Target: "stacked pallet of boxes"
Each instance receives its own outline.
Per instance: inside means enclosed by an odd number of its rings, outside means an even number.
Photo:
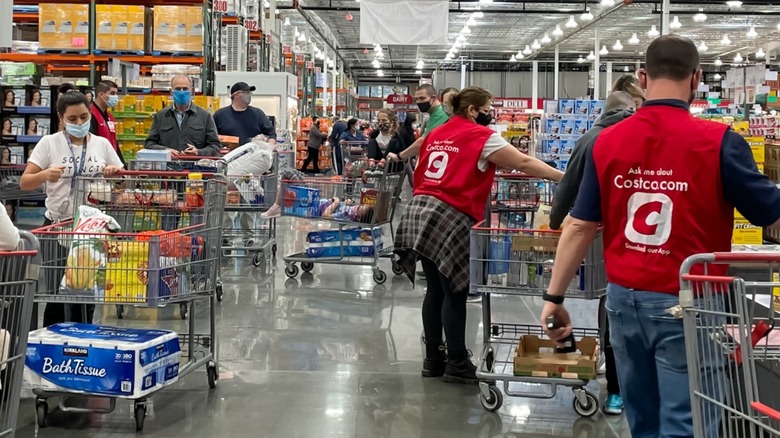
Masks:
[[[172,53],[184,52],[191,53],[203,53],[203,9],[198,6],[155,6],[154,12],[155,36],[153,46],[153,52]]]
[[[96,5],[96,15],[97,19],[96,32],[96,44],[95,49],[99,51],[113,51],[142,53],[146,52],[146,32],[149,27],[149,17],[148,10],[143,6],[113,5]]]
[[[85,51],[89,49],[89,4],[39,4],[39,50]]]

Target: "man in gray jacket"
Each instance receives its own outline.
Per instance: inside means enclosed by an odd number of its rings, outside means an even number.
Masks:
[[[550,217],[550,228],[557,231],[573,206],[580,187],[585,165],[585,159],[592,150],[601,131],[606,128],[616,124],[634,114],[636,105],[631,95],[625,92],[620,91],[611,93],[605,105],[604,114],[597,120],[592,129],[588,131],[577,141],[564,176],[558,184]]]
[[[218,156],[221,149],[221,144],[212,114],[192,103],[192,82],[189,76],[183,75],[175,75],[171,82],[171,92],[174,102],[172,106],[164,109],[155,114],[152,125],[145,142],[145,149],[168,150],[174,155],[193,155]]]

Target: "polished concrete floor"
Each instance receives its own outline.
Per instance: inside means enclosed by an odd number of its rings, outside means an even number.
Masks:
[[[437,379],[421,379],[420,313],[424,282],[414,287],[404,276],[392,276],[389,260],[380,263],[390,277],[384,285],[375,285],[370,267],[356,266],[316,265],[312,273],[286,279],[282,255],[301,250],[305,233],[325,224],[284,218],[279,221],[279,257],[254,268],[247,259],[232,259],[223,267],[224,301],[217,307],[220,378],[216,389],[208,390],[205,370],[198,370],[152,397],[143,435],[162,438],[185,437],[366,438],[405,437],[548,437],[629,437],[624,417],[605,417],[600,411],[592,418],[580,418],[572,409],[572,392],[564,387],[552,400],[506,397],[504,405],[497,413],[486,412],[480,403],[477,386],[445,384]],[[36,428],[33,401],[22,401],[17,437],[128,437],[136,435],[131,402],[120,401],[111,415],[64,413],[52,406],[47,429]],[[124,320],[118,322],[112,309],[108,307],[99,319],[106,324],[161,327],[186,332],[186,325],[177,316],[179,310],[168,307],[160,310],[130,309]],[[539,298],[493,297],[494,320],[534,324],[541,308]],[[469,304],[468,337],[476,356],[481,349],[481,304]],[[595,327],[595,303],[569,306],[579,325]],[[199,328],[207,323],[205,308],[195,312]],[[513,389],[536,392],[547,389],[524,384]],[[599,394],[603,382],[591,382],[588,389]],[[89,406],[100,406],[103,400],[90,400]]]

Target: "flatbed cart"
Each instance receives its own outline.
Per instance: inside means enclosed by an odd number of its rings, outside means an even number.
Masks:
[[[583,417],[590,417],[599,410],[598,397],[585,389],[588,380],[577,375],[556,377],[536,372],[526,375],[516,375],[514,365],[515,349],[521,336],[532,335],[541,338],[544,333],[540,325],[525,325],[493,321],[491,294],[540,297],[549,285],[555,250],[559,236],[559,232],[527,229],[488,228],[483,221],[471,230],[470,267],[470,292],[482,294],[482,311],[484,347],[480,357],[477,373],[480,383],[480,400],[485,410],[496,411],[502,406],[503,396],[498,387],[498,382],[503,382],[503,393],[507,395],[546,399],[555,398],[559,386],[572,387],[574,394],[573,406],[576,412]],[[603,294],[606,288],[606,279],[600,235],[589,250],[575,278],[567,289],[567,298],[594,299]],[[549,385],[549,392],[524,392],[511,389],[513,383]],[[598,340],[599,329],[574,328],[573,332],[578,343],[586,336]],[[596,348],[593,360],[597,362],[598,352]]]
[[[695,438],[721,437],[726,438],[760,438],[780,436],[780,402],[776,390],[780,377],[777,370],[780,365],[780,337],[776,325],[778,316],[775,304],[780,296],[780,252],[730,252],[693,255],[681,265],[680,307],[671,314],[682,319],[685,336],[685,346]],[[732,272],[739,269],[760,271],[759,279],[750,280],[726,274],[729,267]]]
[[[33,232],[41,243],[43,261],[40,266],[43,282],[35,297],[38,303],[56,303],[131,306],[155,308],[178,304],[185,318],[189,312],[188,333],[179,335],[186,362],[179,367],[179,377],[183,377],[202,366],[206,367],[209,388],[215,388],[218,377],[218,359],[216,355],[216,291],[221,239],[221,219],[227,184],[224,178],[214,175],[203,180],[204,188],[196,200],[190,186],[186,194],[177,192],[172,187],[187,182],[187,173],[129,171],[120,173],[117,178],[78,178],[76,195],[86,195],[85,204],[101,209],[127,227],[115,234],[91,230],[75,231],[72,220],[37,229]],[[147,396],[139,398],[85,394],[109,399],[109,407],[98,412],[104,414],[114,411],[117,397],[134,401],[136,430],[142,430],[146,413]],[[75,395],[34,389],[38,426],[45,427],[47,423],[48,399],[54,396]],[[69,254],[74,243],[87,240],[104,249],[105,257],[96,261],[94,252]],[[204,301],[208,307],[208,333],[196,333],[195,306]],[[61,402],[62,411],[87,412],[93,411],[69,406]]]
[[[37,267],[39,246],[38,241],[30,232],[20,231],[21,242],[15,251],[0,251],[0,299],[3,309],[0,313],[0,341],[4,351],[0,352],[0,370],[4,371],[0,382],[3,395],[0,399],[0,436],[13,438],[15,435],[27,347],[29,329],[33,311],[34,291],[38,276]]]
[[[291,279],[299,274],[298,262],[306,273],[314,269],[314,264],[338,264],[356,266],[372,266],[375,283],[382,284],[388,279],[386,273],[379,268],[379,259],[390,258],[392,263],[392,272],[396,275],[402,275],[403,269],[393,258],[394,230],[390,227],[390,241],[382,237],[382,226],[392,222],[400,195],[405,173],[405,163],[392,163],[381,169],[366,167],[360,178],[342,178],[338,179],[308,178],[301,181],[283,181],[283,214],[319,221],[328,221],[338,226],[321,242],[313,242],[317,247],[310,246],[306,251],[285,256],[285,274]],[[355,242],[359,239],[372,244],[357,248],[346,239]],[[344,204],[345,208],[340,209],[338,204]]]

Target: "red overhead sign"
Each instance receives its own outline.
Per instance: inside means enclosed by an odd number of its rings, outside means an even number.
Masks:
[[[408,94],[389,94],[386,100],[387,104],[400,105],[409,105],[415,102],[412,96]]]

